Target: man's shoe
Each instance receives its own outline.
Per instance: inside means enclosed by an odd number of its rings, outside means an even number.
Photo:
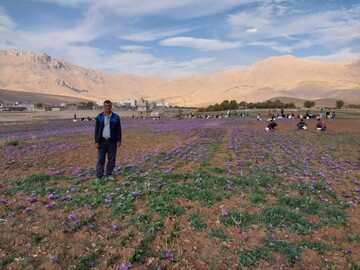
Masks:
[[[115,179],[112,175],[110,175],[106,177],[108,178],[108,179],[112,181],[116,180]]]

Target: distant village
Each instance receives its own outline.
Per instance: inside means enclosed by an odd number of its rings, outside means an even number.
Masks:
[[[0,111],[44,111],[79,110],[95,110],[102,109],[104,100],[99,100],[95,102],[83,102],[75,104],[68,104],[64,102],[59,103],[55,104],[36,102],[22,102],[20,101],[12,102],[4,100],[0,100]],[[157,116],[162,113],[165,109],[175,107],[164,101],[154,102],[149,101],[144,98],[140,98],[139,100],[127,98],[117,102],[113,102],[113,110],[130,110],[141,115],[148,116]]]

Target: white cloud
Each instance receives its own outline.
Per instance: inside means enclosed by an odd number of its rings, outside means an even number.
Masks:
[[[205,16],[220,13],[240,5],[261,1],[259,0],[226,0],[218,1],[206,0],[208,1],[200,0],[170,0],[172,1],[156,0],[147,1],[139,0],[94,0],[94,8],[110,10],[121,16],[142,16],[160,14],[180,18],[189,18]]]
[[[247,11],[243,11],[229,16],[227,22],[231,30],[230,35],[233,38],[238,38],[244,41],[250,42],[268,42],[269,39],[277,39],[276,42],[279,45],[280,51],[289,51],[299,48],[304,48],[316,45],[324,46],[330,48],[335,48],[356,40],[360,38],[360,19],[359,21],[360,8],[355,8],[351,10],[344,9],[333,11],[298,13],[283,7],[280,10],[278,5],[270,4],[265,4],[255,9]],[[284,45],[279,43],[287,42],[290,40],[296,40],[302,44],[300,46]],[[257,28],[256,33],[248,30]],[[279,16],[279,10],[281,11]]]
[[[197,58],[184,61],[180,61],[166,60],[156,57],[152,54],[140,51],[132,51],[131,53],[122,51],[113,54],[109,54],[97,48],[82,46],[83,47],[73,46],[69,46],[58,51],[56,55],[59,58],[67,59],[69,62],[79,66],[90,68],[97,70],[104,70],[108,72],[119,74],[133,74],[145,76],[156,76],[170,78],[174,78],[182,76],[203,73],[209,73],[213,71],[214,66],[204,65],[215,60],[212,58]],[[221,70],[220,66],[215,67]]]
[[[22,30],[17,28],[7,32],[7,40],[11,41],[12,46],[19,49],[38,51],[55,51],[70,45],[77,43],[86,43],[109,33],[112,31],[111,27],[101,27],[104,23],[104,16],[100,14],[93,14],[89,13],[85,18],[72,27],[62,29],[60,28],[46,28],[46,25],[40,29]],[[0,47],[4,47],[4,43],[0,40]]]
[[[261,6],[255,10],[239,12],[233,15],[228,16],[228,24],[236,29],[237,27],[246,28],[262,28],[271,24],[271,18],[274,12],[274,8],[271,6]]]
[[[350,48],[345,48],[343,49],[338,51],[332,54],[326,55],[315,55],[307,57],[308,58],[315,60],[328,61],[335,62],[352,61],[356,60],[360,60],[360,52],[352,52],[354,51]]]
[[[203,39],[188,37],[174,37],[176,38],[172,38],[166,39],[161,41],[160,44],[166,46],[177,46],[193,48],[206,51],[215,50],[231,49],[240,47],[242,43],[238,42],[228,42],[210,39]]]
[[[180,63],[179,66],[180,66],[187,69],[191,69],[198,68],[198,67],[212,62],[216,60],[213,58],[197,58],[189,61],[185,61]]]
[[[127,34],[121,35],[118,36],[121,38],[127,40],[136,41],[140,42],[157,40],[163,38],[176,35],[187,32],[191,30],[191,28],[181,28],[183,29],[164,30],[160,29],[148,31],[139,31],[141,32],[135,31],[135,33],[134,33],[126,35]]]
[[[7,13],[5,9],[0,6],[0,34],[4,32],[8,31],[15,28],[16,25],[11,18]]]
[[[312,42],[305,40],[297,40],[291,45],[284,45],[279,42],[274,42],[276,41],[270,42],[264,42],[258,41],[249,43],[248,45],[255,46],[261,46],[273,49],[274,50],[283,53],[293,53],[293,51],[299,49],[306,48],[314,44]]]
[[[126,46],[121,46],[121,49],[128,52],[138,52],[145,51],[150,48],[147,48],[149,47],[134,45],[124,45]]]
[[[14,40],[11,36],[11,35],[16,27],[16,24],[12,19],[7,13],[5,9],[3,9],[0,5],[0,49],[10,49],[15,47],[14,44],[13,40]]]
[[[42,2],[47,3],[60,5],[65,6],[73,6],[86,5],[90,5],[95,1],[93,0],[32,0],[30,1],[38,2]]]
[[[250,28],[252,29],[247,29],[246,32],[251,33],[256,33],[257,32],[257,28]]]
[[[121,16],[127,17],[130,16],[139,16],[161,14],[165,14],[180,18],[188,18],[205,16],[219,13],[240,5],[262,1],[260,0],[224,0],[220,1],[206,0],[173,0],[169,1],[163,0],[153,0],[149,1],[137,0],[31,0],[37,2],[44,2],[64,6],[92,8],[102,10],[107,10],[115,13]]]

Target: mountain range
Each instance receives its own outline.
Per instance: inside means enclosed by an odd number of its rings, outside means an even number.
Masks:
[[[44,53],[35,53],[9,49],[0,52],[0,88],[13,91],[21,91],[44,94],[58,95],[79,98],[94,101],[108,99],[116,101],[127,98],[139,99],[143,97],[151,101],[163,101],[182,106],[204,106],[222,101],[226,99],[231,100],[254,102],[262,101],[276,97],[298,98],[311,100],[320,99],[340,99],[347,103],[360,104],[360,60],[340,63],[317,61],[288,55],[268,58],[258,62],[248,67],[223,71],[208,75],[198,75],[169,79],[158,77],[145,77],[129,74],[120,74],[116,75],[74,65],[66,61],[52,57]]]

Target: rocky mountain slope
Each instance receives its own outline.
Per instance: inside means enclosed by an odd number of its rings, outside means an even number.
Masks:
[[[109,98],[116,101],[126,98],[135,98],[146,97],[150,100],[164,100],[173,104],[184,105],[202,106],[219,102],[225,99],[252,102],[262,101],[277,96],[283,96],[306,99],[332,98],[341,99],[349,103],[360,103],[360,60],[349,63],[341,63],[323,62],[300,58],[289,55],[277,57],[271,57],[246,68],[222,71],[211,75],[190,76],[173,79],[166,79],[158,77],[145,77],[124,74],[116,75],[106,73],[73,65],[66,61],[54,58],[46,54],[38,54],[11,49],[0,52],[0,88],[16,91],[23,91],[81,98],[95,101],[99,99]]]

